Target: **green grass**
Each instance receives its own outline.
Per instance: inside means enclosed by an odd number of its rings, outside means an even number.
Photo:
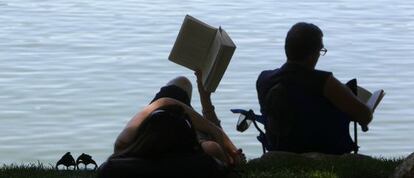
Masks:
[[[257,177],[264,178],[277,177],[302,178],[300,177],[329,178],[355,177],[374,178],[389,177],[393,172],[396,166],[401,163],[402,159],[396,159],[368,158],[360,159],[353,157],[332,157],[321,159],[315,159],[306,157],[289,155],[291,156],[279,156],[276,158],[260,160],[251,160],[245,165],[236,168],[236,171],[240,173],[244,177]],[[32,163],[34,164],[20,165],[3,165],[0,169],[0,178],[85,178],[91,178],[96,177],[96,172],[92,171],[78,171],[54,170],[52,165],[47,166],[40,163]]]
[[[300,156],[294,156],[291,155],[287,156],[278,156],[277,159],[272,159],[256,160],[250,161],[245,165],[239,168],[242,173],[243,177],[286,177],[294,177],[299,178],[303,177],[332,178],[340,178],[344,177],[355,178],[361,177],[368,178],[374,178],[389,177],[394,171],[396,167],[401,163],[402,159],[365,158],[362,159],[351,156],[331,157],[320,159],[316,159]]]
[[[0,169],[0,178],[95,178],[96,176],[96,172],[92,171],[82,171],[60,170],[55,170],[53,166],[51,165],[48,166],[41,163],[29,163],[31,164],[15,165],[17,164],[7,165],[3,165]]]

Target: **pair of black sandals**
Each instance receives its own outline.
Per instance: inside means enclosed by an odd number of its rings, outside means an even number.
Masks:
[[[69,170],[70,167],[73,166],[73,170],[80,170],[79,167],[80,164],[84,164],[84,169],[86,170],[88,165],[91,164],[92,164],[95,166],[93,170],[96,170],[98,166],[95,161],[94,161],[90,155],[83,153],[75,160],[69,151],[67,153],[63,155],[61,159],[56,163],[56,168],[58,171],[58,167],[61,165],[62,165],[66,166],[66,170]]]

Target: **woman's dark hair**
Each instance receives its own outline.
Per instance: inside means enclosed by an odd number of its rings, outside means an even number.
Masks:
[[[323,34],[319,27],[311,23],[299,22],[292,26],[287,35],[285,41],[285,52],[288,60],[295,61],[299,61],[304,60],[310,55],[318,51],[323,48],[322,40]]]
[[[120,155],[122,157],[135,157],[147,159],[152,159],[163,158],[171,156],[179,156],[197,153],[202,150],[197,138],[195,130],[189,117],[181,106],[177,105],[168,105],[160,108],[153,112],[147,119],[142,122],[137,131],[137,134],[133,144]]]

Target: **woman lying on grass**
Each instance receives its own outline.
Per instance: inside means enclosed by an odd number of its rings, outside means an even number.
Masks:
[[[121,163],[117,165],[126,165],[118,168],[151,165],[157,167],[159,171],[148,171],[144,174],[141,166],[140,173],[134,174],[133,171],[139,169],[126,169],[131,171],[129,175],[143,175],[150,174],[150,176],[174,176],[175,173],[179,176],[189,176],[193,173],[198,177],[202,176],[209,177],[224,173],[222,168],[227,168],[244,162],[245,158],[240,149],[235,146],[221,128],[219,119],[217,117],[210,98],[211,92],[205,91],[201,80],[201,72],[196,72],[198,89],[200,94],[200,99],[203,111],[203,115],[198,114],[190,105],[192,89],[190,81],[184,77],[178,77],[170,81],[166,86],[162,87],[150,104],[132,118],[116,140],[113,154],[105,165],[101,166],[101,172],[111,173],[115,171],[108,168],[111,162]],[[130,160],[137,159],[129,164],[118,160]]]

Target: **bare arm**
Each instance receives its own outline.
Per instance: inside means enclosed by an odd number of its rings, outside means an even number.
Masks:
[[[352,121],[356,121],[363,126],[367,126],[371,122],[372,118],[372,113],[369,108],[354,95],[351,90],[339,81],[333,76],[330,77],[325,85],[324,91],[324,95],[337,107],[342,111],[350,115]]]
[[[172,102],[176,102],[174,103],[183,107],[185,111],[189,116],[195,129],[199,131],[204,132],[212,136],[214,140],[215,141],[219,144],[227,151],[237,151],[237,147],[233,144],[229,138],[222,129],[217,126],[208,120],[204,119],[203,116],[202,116],[193,109],[186,105],[181,102],[178,101],[171,98],[166,98]]]
[[[199,70],[195,72],[195,74],[197,78],[197,84],[200,97],[200,101],[202,106],[202,109],[203,117],[208,120],[215,124],[217,126],[221,128],[220,120],[218,118],[215,111],[215,107],[213,105],[211,101],[211,92],[208,92],[204,90],[204,87],[202,81],[202,72]]]
[[[216,134],[216,141],[221,145],[225,152],[225,154],[229,157],[228,164],[236,164],[241,163],[245,161],[244,155],[241,150],[236,147],[222,129],[220,122],[221,122],[218,118],[216,114],[214,105],[212,104],[211,97],[211,92],[205,90],[202,81],[202,73],[199,69],[195,73],[197,80],[197,84],[200,97],[200,101],[202,106],[202,114],[204,119],[198,119],[203,122],[207,122],[214,125],[210,126],[212,127],[208,133],[212,134]]]

